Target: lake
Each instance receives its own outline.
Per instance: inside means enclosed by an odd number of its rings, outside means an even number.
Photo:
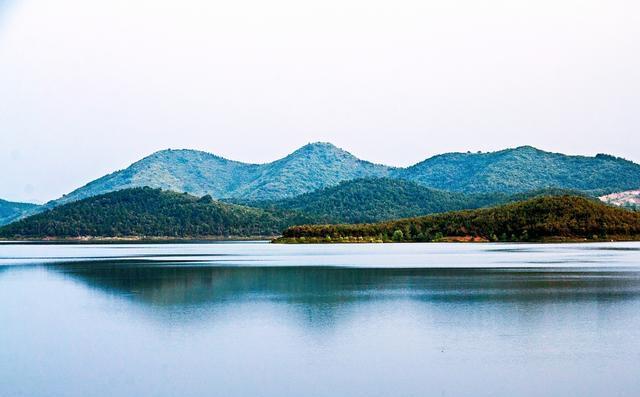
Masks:
[[[640,243],[543,244],[446,244],[278,245],[245,242],[177,244],[56,244],[0,243],[0,396],[183,396],[364,396],[640,396]]]

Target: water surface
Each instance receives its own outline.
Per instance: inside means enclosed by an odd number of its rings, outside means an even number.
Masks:
[[[640,387],[640,243],[534,245],[518,244],[273,245],[258,243],[76,245],[17,244],[0,243],[0,396],[349,396],[638,396]]]

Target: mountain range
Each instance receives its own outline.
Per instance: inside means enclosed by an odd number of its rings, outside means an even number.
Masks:
[[[308,208],[351,206],[355,202],[363,208],[352,208],[357,219],[380,220],[380,215],[412,216],[444,210],[459,209],[458,204],[466,202],[462,208],[478,208],[480,203],[469,203],[469,197],[461,198],[460,193],[476,195],[472,201],[483,200],[478,194],[506,196],[548,188],[563,189],[598,195],[640,188],[640,165],[624,159],[600,153],[594,157],[567,155],[547,152],[528,146],[485,153],[448,153],[434,156],[410,167],[391,167],[362,160],[329,143],[309,143],[281,159],[266,164],[252,164],[230,160],[210,153],[193,150],[163,150],[152,154],[123,169],[101,177],[43,206],[16,203],[0,202],[0,225],[63,204],[119,190],[140,187],[148,187],[191,194],[198,197],[208,195],[215,199],[240,202],[268,202],[282,209],[304,210],[305,204]],[[338,191],[319,192],[324,189],[335,187],[345,181],[376,179],[377,187],[365,182],[344,186]],[[348,221],[343,210],[337,218],[325,210],[328,220]],[[355,199],[359,196],[367,196],[372,204],[367,209],[365,203]],[[382,201],[390,205],[384,214],[379,213]],[[430,189],[418,192],[417,187]],[[399,180],[408,182],[401,186]]]
[[[50,203],[56,205],[120,189],[145,186],[189,193],[199,196],[208,194],[215,198],[236,198],[246,200],[275,200],[295,196],[338,184],[343,181],[362,178],[387,177],[412,181],[426,187],[456,192],[477,193],[514,193],[552,187],[604,194],[616,191],[629,190],[640,186],[640,165],[624,159],[602,154],[592,157],[567,155],[547,152],[527,146],[486,153],[450,153],[435,156],[407,168],[396,168],[364,161],[329,143],[310,143],[278,161],[262,164],[250,164],[229,160],[209,153],[192,150],[163,150],[146,157],[126,168],[100,178]]]

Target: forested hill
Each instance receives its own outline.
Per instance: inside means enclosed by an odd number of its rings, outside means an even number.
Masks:
[[[375,178],[373,179],[360,179],[342,182],[338,185],[291,198],[274,201],[244,201],[236,200],[232,202],[265,209],[295,211],[309,215],[318,223],[365,223],[412,217],[463,209],[473,209],[529,199],[536,196],[575,194],[579,193],[561,189],[542,189],[524,193],[512,194],[499,193],[469,194],[443,191],[425,187],[413,182],[387,178]]]
[[[334,223],[362,223],[415,216],[466,208],[470,205],[475,205],[466,194],[447,192],[424,187],[409,181],[397,180],[386,178],[360,179],[343,182],[336,186],[330,187],[284,200],[260,202],[248,202],[247,205],[273,209],[298,211],[312,216],[319,222]]]
[[[530,146],[524,146],[517,148],[485,153],[449,153],[435,156],[408,168],[394,170],[390,176],[414,181],[426,186],[445,190],[471,193],[492,192],[515,193],[550,187],[577,190],[596,194],[640,188],[640,165],[624,159],[604,154],[600,154],[594,157],[568,155],[543,151]]]
[[[25,214],[31,211],[35,211],[39,207],[37,204],[14,202],[12,202],[0,199],[0,226],[7,224],[19,218]]]
[[[270,236],[277,235],[288,225],[310,222],[310,219],[290,214],[217,202],[206,196],[199,198],[191,195],[148,188],[136,188],[122,190],[69,203],[13,223],[0,228],[0,237],[7,238],[81,237],[85,236],[102,237],[125,237],[129,236],[154,237],[179,237],[183,238],[217,236]]]
[[[570,196],[557,196],[555,197],[541,197],[491,208],[461,211],[373,224],[294,226],[285,230],[279,242],[347,242],[370,241],[438,241],[453,238],[469,239],[473,238],[489,241],[529,241],[590,239],[594,240],[625,239],[640,240],[640,213],[612,207],[589,198]]]

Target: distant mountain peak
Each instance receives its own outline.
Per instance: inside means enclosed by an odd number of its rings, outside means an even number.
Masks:
[[[342,150],[330,142],[322,141],[317,141],[315,142],[311,142],[303,146],[302,148],[308,147],[317,148],[330,148]]]
[[[513,149],[510,150],[514,151],[518,151],[537,152],[545,152],[533,146],[529,145],[522,145],[524,146],[519,146]]]
[[[188,156],[194,156],[203,157],[227,161],[231,162],[235,162],[224,157],[217,155],[213,153],[200,150],[190,149],[177,149],[167,148],[154,152],[139,161],[148,160],[152,160],[168,158],[176,158]]]
[[[305,145],[296,150],[292,154],[318,153],[336,153],[352,155],[348,152],[328,142],[313,142]]]

